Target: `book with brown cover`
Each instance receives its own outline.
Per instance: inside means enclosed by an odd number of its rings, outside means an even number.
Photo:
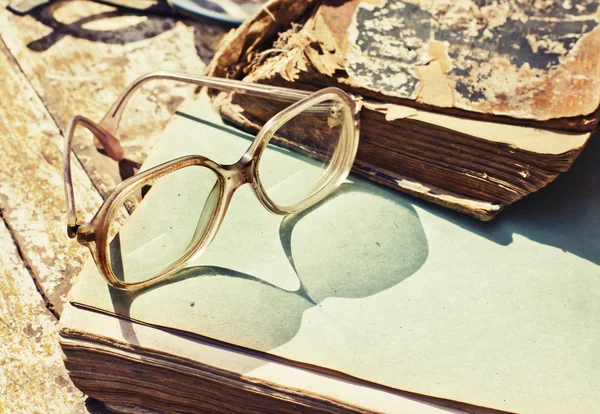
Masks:
[[[227,38],[209,68],[211,75],[306,89],[336,86],[363,97],[362,127],[363,133],[355,170],[377,181],[484,220],[491,219],[505,206],[543,187],[569,168],[598,124],[600,95],[600,13],[596,0],[580,0],[567,3],[463,1],[453,2],[362,0],[274,0]],[[220,111],[236,122],[252,126],[279,109],[271,103],[238,96],[220,96]]]

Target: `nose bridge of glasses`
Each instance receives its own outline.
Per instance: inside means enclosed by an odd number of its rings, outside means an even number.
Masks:
[[[251,153],[246,152],[236,163],[222,166],[219,171],[223,176],[225,180],[225,185],[234,189],[236,189],[244,184],[252,182],[252,171],[255,159]]]

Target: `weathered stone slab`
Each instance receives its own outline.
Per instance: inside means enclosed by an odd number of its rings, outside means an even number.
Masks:
[[[84,411],[84,395],[74,387],[63,364],[58,343],[57,322],[53,315],[48,311],[19,255],[9,231],[4,224],[0,222],[0,412],[33,413],[75,413]]]
[[[71,117],[81,114],[95,121],[99,121],[126,86],[142,74],[157,70],[168,70],[201,73],[226,29],[216,23],[209,21],[199,23],[160,16],[146,16],[96,3],[79,1],[55,2],[27,16],[17,16],[4,9],[9,0],[0,0],[0,24],[4,41],[63,133]],[[194,88],[188,85],[156,82],[145,86],[132,101],[134,110],[126,112],[120,132],[127,158],[139,163],[143,160],[169,118],[181,101],[193,94]],[[116,166],[106,157],[98,157],[97,151],[91,151],[91,139],[85,142],[76,141],[75,152],[102,195],[111,190],[118,180],[113,177]]]
[[[40,99],[4,45],[0,42],[0,86],[3,92],[0,96],[0,150],[3,160],[0,170],[0,206],[4,220],[12,232],[25,261],[48,303],[50,309],[59,315],[66,294],[88,254],[87,250],[66,237],[66,204],[64,198],[62,164],[62,136]],[[76,163],[73,173],[78,205],[84,216],[90,217],[101,202],[101,198],[80,166]]]

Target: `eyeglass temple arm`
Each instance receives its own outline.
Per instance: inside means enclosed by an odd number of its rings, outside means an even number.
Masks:
[[[76,234],[79,223],[77,221],[71,170],[71,165],[72,147],[74,132],[78,124],[89,130],[103,145],[107,154],[114,159],[123,159],[123,150],[120,145],[115,146],[111,143],[118,142],[116,138],[103,128],[87,118],[77,114],[70,122],[65,133],[65,145],[63,153],[63,165],[65,189],[65,196],[67,203],[68,226],[67,230],[69,237],[74,238]]]
[[[119,124],[128,102],[133,95],[144,83],[154,80],[168,80],[193,84],[225,91],[230,91],[260,97],[274,99],[281,101],[295,102],[309,96],[310,92],[288,88],[252,83],[235,80],[175,72],[161,71],[146,74],[138,78],[123,92],[100,122],[99,124],[105,131],[109,133],[104,143],[100,137],[98,139],[106,149],[111,148],[112,152],[117,153],[122,153],[121,147],[116,137]]]

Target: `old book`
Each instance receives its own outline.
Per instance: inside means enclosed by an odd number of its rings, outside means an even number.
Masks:
[[[363,133],[355,170],[376,181],[485,220],[491,219],[504,207],[543,187],[569,168],[598,124],[600,101],[600,36],[598,3],[594,0],[580,0],[567,3],[426,2],[422,1],[318,0],[276,0],[226,39],[209,68],[212,75],[307,89],[335,86],[364,97],[362,117]],[[221,111],[235,122],[251,126],[278,110],[273,103],[239,96],[221,96]]]
[[[574,170],[559,178],[554,191],[542,191],[509,211],[493,227],[409,198],[354,174],[325,202],[300,215],[285,217],[268,214],[246,185],[236,192],[218,237],[204,253],[172,280],[134,294],[109,288],[91,261],[86,264],[71,292],[61,320],[60,339],[66,366],[76,386],[120,413],[177,412],[232,412],[255,413],[306,412],[379,412],[394,413],[417,412],[593,412],[600,403],[600,359],[597,309],[600,302],[600,221],[597,212],[600,206],[597,160],[600,148],[594,140]],[[204,100],[186,101],[164,132],[164,136],[147,160],[149,166],[185,154],[201,154],[222,162],[234,162],[249,144],[247,137],[224,124]],[[188,214],[197,207],[194,199],[172,212],[161,192],[196,191],[189,185],[184,188],[154,186],[122,230],[134,238],[149,223],[168,214]],[[142,259],[158,253],[162,243],[148,243],[139,255]]]

